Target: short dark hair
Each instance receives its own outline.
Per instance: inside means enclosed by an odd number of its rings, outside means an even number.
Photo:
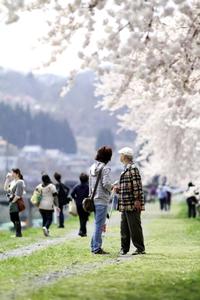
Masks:
[[[87,183],[89,180],[89,176],[85,173],[81,173],[79,177],[81,183]]]
[[[45,174],[43,175],[42,176],[42,181],[45,186],[51,183],[52,183],[50,178],[49,175]]]
[[[107,146],[104,146],[100,148],[97,151],[97,153],[95,159],[96,160],[103,163],[107,164],[111,159],[112,155],[112,148],[111,148]]]
[[[189,182],[188,185],[188,187],[191,187],[195,185],[191,182]]]
[[[13,172],[19,176],[19,178],[23,180],[23,176],[19,168],[13,168],[12,171]]]
[[[56,181],[60,182],[61,180],[61,176],[62,178],[61,174],[60,174],[56,172],[54,174],[54,179],[55,177]]]

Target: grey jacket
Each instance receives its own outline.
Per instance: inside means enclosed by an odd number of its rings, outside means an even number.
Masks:
[[[91,195],[95,185],[97,178],[97,176],[101,168],[103,167],[102,173],[100,179],[97,189],[94,199],[94,204],[108,205],[110,197],[111,187],[112,187],[110,175],[111,170],[109,166],[108,166],[103,163],[97,161],[91,166],[89,176],[89,191],[90,195]]]

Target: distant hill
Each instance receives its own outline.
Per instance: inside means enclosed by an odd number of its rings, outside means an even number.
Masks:
[[[25,109],[29,109],[33,116],[42,112],[46,113],[47,111],[55,121],[66,121],[77,143],[77,148],[79,152],[91,155],[94,155],[95,146],[99,132],[103,129],[107,129],[111,130],[115,145],[118,148],[125,145],[132,145],[136,135],[132,132],[123,131],[119,134],[117,133],[118,129],[117,120],[115,116],[111,116],[108,112],[97,109],[95,107],[99,99],[94,96],[94,83],[95,77],[92,72],[87,72],[81,73],[77,76],[74,87],[72,89],[63,99],[59,97],[61,89],[67,82],[67,78],[56,76],[51,74],[37,75],[31,73],[25,74],[10,70],[5,70],[0,68],[0,102],[3,102],[12,106],[20,105]]]
[[[45,149],[54,149],[56,148],[66,153],[76,153],[77,149],[76,142],[73,133],[66,120],[58,121],[51,118],[48,113],[42,112],[32,115],[31,114],[29,109],[26,110],[19,106],[16,106],[14,110],[10,105],[4,103],[0,103],[0,135],[9,142],[19,147],[22,147],[26,145],[41,145]]]
[[[0,70],[0,99],[6,99],[11,105],[18,103],[24,106],[29,105],[31,110],[35,111],[42,110],[48,111],[55,119],[67,119],[74,133],[80,136],[95,136],[100,129],[106,127],[111,129],[115,133],[117,129],[117,122],[115,116],[110,116],[108,112],[104,112],[98,109],[95,109],[98,99],[94,95],[94,74],[90,72],[81,73],[76,79],[75,85],[69,93],[64,98],[60,98],[59,96],[62,86],[66,83],[67,79],[52,75],[33,75],[32,73],[24,74],[13,71]]]

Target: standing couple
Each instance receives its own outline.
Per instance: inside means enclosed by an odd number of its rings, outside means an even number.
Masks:
[[[108,206],[112,187],[119,196],[118,209],[121,213],[121,249],[120,254],[124,255],[130,251],[130,242],[131,240],[136,249],[133,255],[141,254],[145,254],[144,242],[140,216],[143,209],[144,211],[144,203],[141,178],[138,169],[133,162],[133,152],[131,148],[127,147],[122,148],[119,152],[120,156],[120,160],[124,166],[124,170],[120,177],[119,184],[114,186],[112,185],[110,175],[111,170],[107,164],[111,160],[112,154],[112,149],[108,147],[104,146],[97,151],[95,162],[90,169],[89,186],[91,194],[99,174],[100,178],[94,198],[95,210],[95,227],[91,242],[91,251],[95,254],[109,254],[102,249],[102,234],[106,219]]]

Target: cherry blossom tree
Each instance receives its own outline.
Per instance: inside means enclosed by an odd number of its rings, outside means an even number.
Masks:
[[[200,171],[200,119],[199,115],[200,105],[200,0],[88,0],[84,1],[78,0],[65,1],[61,0],[4,0],[0,6],[1,18],[9,23],[17,20],[22,12],[34,10],[43,10],[45,19],[49,26],[49,31],[42,41],[52,46],[52,54],[51,59],[47,64],[56,60],[77,38],[80,42],[77,55],[82,62],[81,69],[89,68],[95,71],[98,79],[96,93],[103,97],[98,106],[116,113],[122,108],[126,109],[125,113],[118,116],[121,127],[136,130],[138,134],[138,144],[142,146],[140,150],[140,160],[145,167],[145,172],[148,177],[157,173],[167,176],[171,182],[184,184],[189,180],[199,180]],[[66,93],[75,75],[78,70],[72,70],[67,87],[63,89],[62,94]]]

